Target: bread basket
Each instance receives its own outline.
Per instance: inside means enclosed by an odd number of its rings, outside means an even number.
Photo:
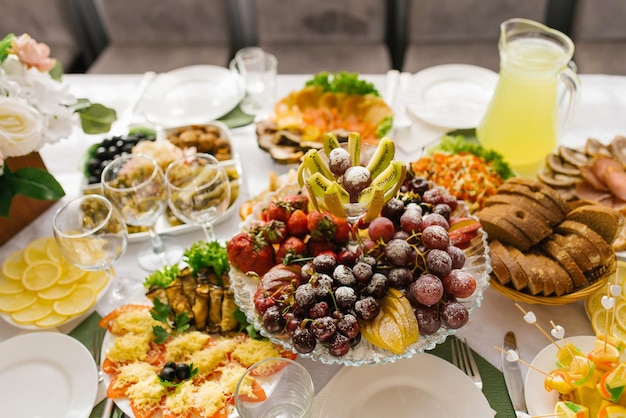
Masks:
[[[494,279],[490,280],[490,286],[494,289],[511,299],[517,302],[550,306],[559,306],[579,301],[585,299],[601,288],[606,285],[610,277],[614,276],[616,269],[616,261],[614,259],[607,273],[587,287],[582,288],[574,292],[558,296],[546,296],[532,295],[528,293],[521,292],[501,284],[498,280]]]

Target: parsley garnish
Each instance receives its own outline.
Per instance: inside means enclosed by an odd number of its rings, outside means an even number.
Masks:
[[[189,318],[187,312],[182,312],[175,317],[173,325],[170,323],[170,319],[172,312],[170,305],[161,302],[158,298],[154,298],[153,303],[154,305],[150,312],[153,319],[166,324],[168,329],[173,329],[173,332],[167,332],[169,331],[161,325],[153,325],[153,333],[155,336],[155,342],[159,344],[163,343],[174,333],[178,334],[182,333],[189,328]]]

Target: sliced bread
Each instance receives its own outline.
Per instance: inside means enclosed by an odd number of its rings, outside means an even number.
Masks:
[[[563,219],[564,219],[567,213],[552,199],[548,195],[530,188],[525,185],[512,182],[509,180],[504,183],[497,189],[497,193],[519,195],[521,195],[535,201],[545,209],[553,212]]]
[[[509,272],[506,266],[500,257],[500,254],[507,251],[503,244],[499,240],[494,240],[489,243],[491,263],[493,274],[498,281],[502,284],[505,285],[511,282],[511,277]]]
[[[498,240],[504,244],[508,244],[525,251],[529,249],[533,243],[529,237],[521,230],[504,217],[500,211],[492,209],[496,206],[484,208],[476,214],[480,221],[482,226],[487,233],[489,240]]]
[[[574,284],[568,273],[564,270],[560,264],[545,255],[541,254],[539,257],[545,268],[545,275],[544,280],[553,282],[555,287],[554,294],[557,296],[561,296],[570,293],[574,290]]]
[[[527,288],[528,284],[528,279],[526,274],[515,260],[513,253],[514,251],[520,252],[514,246],[505,245],[505,251],[500,254],[500,257],[510,274],[511,282],[516,290],[521,291]]]
[[[576,234],[592,243],[595,248],[600,252],[601,258],[600,264],[606,264],[616,257],[611,245],[592,229],[586,225],[576,221],[570,220],[565,220],[556,227],[556,232]]]
[[[612,208],[603,205],[595,204],[590,205],[584,205],[572,210],[565,219],[576,221],[585,224],[601,236],[607,243],[612,244],[619,235],[622,230],[624,223],[624,217],[620,212]]]
[[[541,193],[547,196],[558,206],[562,213],[566,215],[569,211],[570,207],[567,201],[555,190],[546,184],[538,180],[525,178],[521,177],[515,177],[507,180],[514,184],[524,185],[533,191]]]
[[[575,289],[586,287],[589,283],[583,272],[578,265],[565,249],[562,248],[551,240],[546,240],[542,242],[541,248],[546,252],[546,254],[561,265],[571,278],[574,284]]]
[[[583,272],[583,273],[591,270],[595,267],[600,264],[600,259],[592,262],[588,254],[596,248],[591,245],[588,246],[586,241],[574,234],[568,234],[565,236],[555,232],[550,238],[554,243],[564,249],[577,264]]]
[[[541,264],[537,262],[538,260],[533,257],[532,253],[524,254],[518,250],[510,249],[511,254],[515,260],[524,272],[528,280],[528,284],[527,289],[530,294],[537,295],[541,293],[545,296],[548,296],[554,293],[555,287],[554,283],[550,281],[544,280],[545,273]]]
[[[548,211],[541,205],[538,202],[523,195],[513,194],[497,193],[490,196],[484,201],[484,206],[491,206],[499,204],[508,204],[523,208],[531,212],[535,215],[542,218],[549,225],[553,227],[559,223],[564,219],[560,211]]]

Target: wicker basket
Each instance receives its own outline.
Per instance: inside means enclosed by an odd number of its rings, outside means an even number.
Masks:
[[[616,261],[615,258],[608,272],[601,278],[596,281],[591,285],[571,293],[560,296],[545,296],[533,295],[515,290],[515,289],[504,285],[492,277],[490,281],[490,286],[514,301],[527,303],[551,306],[558,306],[582,300],[593,294],[596,291],[606,285],[607,281],[616,272]]]

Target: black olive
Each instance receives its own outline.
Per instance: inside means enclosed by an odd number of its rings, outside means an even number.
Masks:
[[[101,146],[105,148],[107,148],[115,142],[114,140],[110,138],[106,138],[101,142]]]
[[[108,153],[107,148],[103,146],[101,146],[97,148],[94,155],[97,159],[102,160],[107,158],[109,154]]]
[[[176,373],[176,377],[180,380],[184,380],[189,378],[190,376],[190,370],[188,365],[181,363],[180,363],[176,365],[175,369]]]
[[[164,364],[164,367],[168,367],[174,369],[175,369],[176,365],[176,363],[174,362],[168,362]]]
[[[168,367],[164,367],[159,374],[160,378],[167,381],[174,381],[176,378],[176,372],[174,368]]]
[[[131,152],[134,145],[133,143],[127,142],[121,147],[122,151],[129,152]]]

